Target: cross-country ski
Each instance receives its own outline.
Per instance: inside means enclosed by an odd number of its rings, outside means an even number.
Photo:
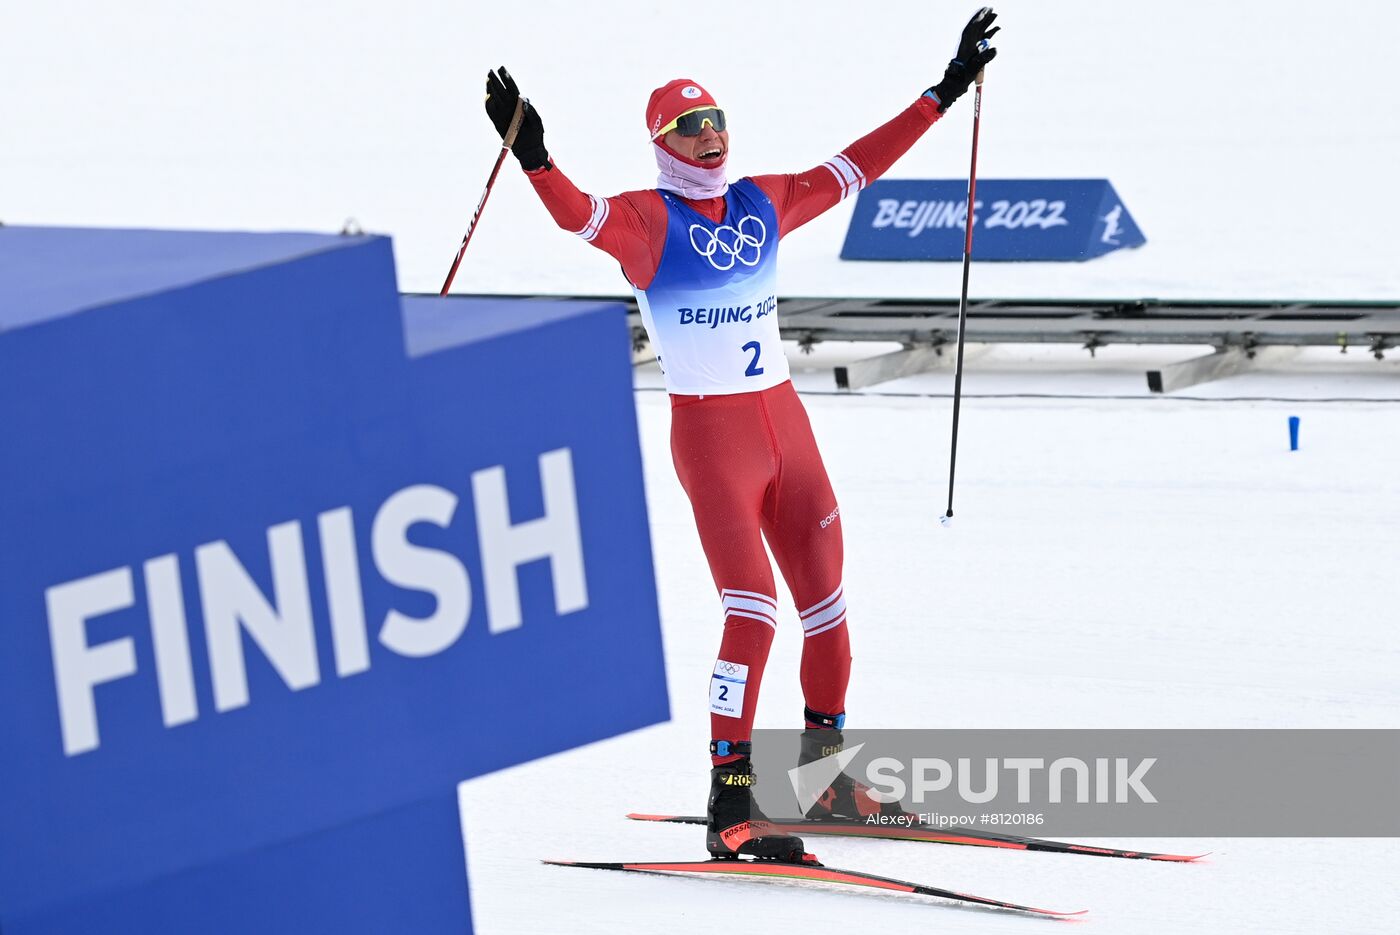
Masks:
[[[598,862],[547,860],[543,863],[559,866],[681,876],[720,877],[732,880],[753,880],[810,884],[837,889],[850,888],[954,900],[959,902],[1052,917],[1071,917],[1085,914],[1087,910],[1062,911],[1039,908],[863,872],[825,866],[814,861],[798,863],[746,858],[729,858],[698,861],[656,862]]]
[[[918,825],[906,826],[869,823],[858,819],[834,820],[779,821],[770,819],[770,823],[781,833],[794,835],[809,834],[880,840],[919,842],[1106,857],[1177,862],[1190,862],[1198,860],[1207,854],[1183,855],[1095,846],[970,829],[948,830]],[[629,813],[626,817],[635,821],[695,825],[706,824],[705,816],[686,816],[659,814]]]

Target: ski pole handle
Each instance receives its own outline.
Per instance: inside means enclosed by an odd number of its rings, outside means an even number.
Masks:
[[[524,97],[517,100],[514,112],[506,133],[503,139],[503,145],[507,150],[512,146],[523,122],[524,108],[527,101]]]

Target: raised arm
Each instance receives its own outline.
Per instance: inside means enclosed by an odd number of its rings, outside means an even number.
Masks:
[[[583,192],[554,165],[543,142],[542,119],[527,98],[524,103],[524,115],[512,150],[547,210],[561,228],[580,237],[617,259],[629,281],[641,289],[649,285],[659,264],[666,228],[665,206],[654,193],[632,192],[603,199]],[[503,66],[487,76],[486,110],[503,139],[521,94],[513,79]]]
[[[665,243],[666,219],[664,204],[654,192],[630,192],[605,198],[584,193],[558,168],[553,165],[526,173],[528,178],[557,225],[607,253],[619,262],[627,279],[640,289],[649,286],[659,265]]]
[[[776,208],[782,237],[810,221],[885,173],[941,116],[937,103],[924,95],[894,118],[855,142],[821,165],[801,173],[755,176],[754,180],[766,193]]]
[[[884,174],[969,87],[983,67],[995,57],[997,51],[988,42],[1001,27],[991,27],[997,15],[986,7],[979,9],[961,33],[957,56],[950,62],[941,81],[893,119],[849,146],[824,164],[802,173],[758,176],[754,178],[776,206],[782,236],[806,223]]]

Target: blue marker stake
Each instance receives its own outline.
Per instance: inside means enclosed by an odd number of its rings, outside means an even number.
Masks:
[[[1300,417],[1296,416],[1290,416],[1288,422],[1289,426],[1290,450],[1294,451],[1298,450],[1299,444],[1299,437]]]

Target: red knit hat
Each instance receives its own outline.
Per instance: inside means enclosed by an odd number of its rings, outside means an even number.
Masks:
[[[654,137],[662,127],[666,126],[681,115],[697,108],[718,107],[713,97],[694,80],[687,78],[678,78],[653,91],[648,102],[646,114],[647,132]]]

